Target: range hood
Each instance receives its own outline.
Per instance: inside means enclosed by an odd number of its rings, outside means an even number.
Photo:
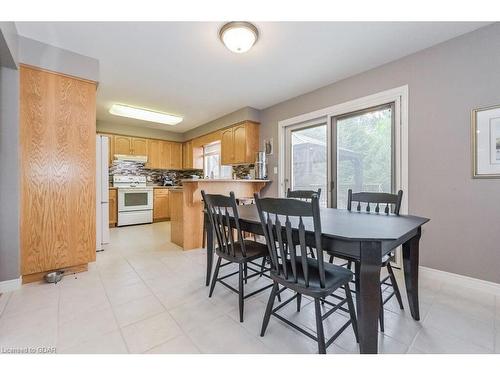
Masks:
[[[145,155],[131,155],[119,154],[115,154],[114,157],[115,160],[128,161],[132,161],[142,163],[146,163],[148,159],[149,158]]]

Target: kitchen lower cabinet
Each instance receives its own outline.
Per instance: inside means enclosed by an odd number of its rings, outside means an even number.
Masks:
[[[153,221],[164,221],[170,219],[170,207],[169,196],[170,194],[169,189],[163,188],[155,188],[153,194]]]

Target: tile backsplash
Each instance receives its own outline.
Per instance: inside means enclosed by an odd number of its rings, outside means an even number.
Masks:
[[[127,175],[144,176],[149,177],[148,182],[155,184],[161,184],[164,178],[167,177],[174,181],[174,185],[179,185],[181,179],[188,178],[192,175],[196,175],[203,179],[203,169],[187,170],[170,170],[150,169],[146,169],[143,163],[132,161],[114,160],[109,169],[110,181],[113,175]],[[233,166],[233,173],[237,179],[243,179],[252,174],[253,164],[246,165]]]
[[[193,170],[170,170],[150,169],[146,169],[142,163],[131,161],[114,160],[109,169],[110,181],[113,175],[127,175],[144,176],[149,177],[148,182],[155,184],[161,184],[164,177],[168,177],[173,181],[175,185],[179,185],[181,179],[188,178],[192,175],[196,175],[202,178],[203,176],[203,170],[199,169]]]

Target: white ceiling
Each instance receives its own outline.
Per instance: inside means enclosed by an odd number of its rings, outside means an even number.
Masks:
[[[407,55],[486,25],[479,22],[442,22],[434,23],[399,22],[255,22],[260,34],[257,44],[247,54],[234,54],[227,50],[218,39],[218,31],[223,22],[156,22],[152,23],[134,22],[20,22],[15,24],[21,35],[98,59],[100,63],[100,80],[97,102],[97,120],[151,127],[178,132],[184,132],[226,114],[246,106],[261,109]],[[185,120],[176,126],[156,124],[109,115],[108,109],[114,102],[149,108],[183,116]]]

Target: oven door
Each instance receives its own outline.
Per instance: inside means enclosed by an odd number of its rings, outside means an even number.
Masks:
[[[133,211],[152,210],[153,206],[153,189],[148,189],[134,188],[132,189],[118,189],[118,211],[121,212]]]

